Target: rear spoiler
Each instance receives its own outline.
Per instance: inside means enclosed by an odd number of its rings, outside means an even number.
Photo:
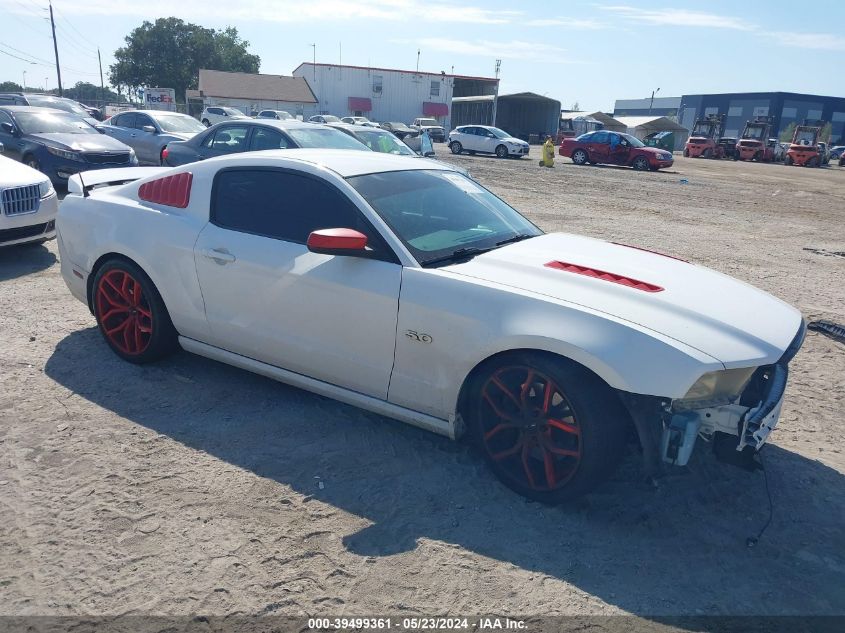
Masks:
[[[125,168],[119,168],[88,171],[75,174],[68,179],[68,194],[87,197],[90,191],[97,188],[115,186],[125,184],[148,177],[154,176],[172,169],[171,167],[129,167]]]

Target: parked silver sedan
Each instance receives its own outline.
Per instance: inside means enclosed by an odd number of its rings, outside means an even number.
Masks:
[[[205,126],[194,118],[184,114],[174,112],[153,110],[131,110],[118,113],[98,126],[104,133],[117,139],[134,149],[139,162],[145,164],[164,165],[162,153],[169,142],[189,140],[198,133],[206,130]]]

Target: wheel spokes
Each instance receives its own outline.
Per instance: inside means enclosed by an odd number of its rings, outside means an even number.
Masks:
[[[101,277],[97,291],[97,314],[104,334],[117,349],[126,354],[134,355],[142,353],[150,344],[153,328],[153,316],[151,307],[145,300],[142,284],[130,274],[122,270],[116,269],[106,273]]]

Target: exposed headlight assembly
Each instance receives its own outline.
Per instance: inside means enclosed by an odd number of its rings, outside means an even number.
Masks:
[[[726,403],[734,400],[743,392],[757,367],[750,367],[709,372],[701,376],[688,391],[682,399],[673,401],[673,408],[677,410],[703,408],[713,406],[717,403]]]

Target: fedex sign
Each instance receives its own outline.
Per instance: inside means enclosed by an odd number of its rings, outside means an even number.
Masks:
[[[146,107],[150,109],[168,110],[172,111],[175,110],[175,90],[171,88],[144,88],[144,102]]]

